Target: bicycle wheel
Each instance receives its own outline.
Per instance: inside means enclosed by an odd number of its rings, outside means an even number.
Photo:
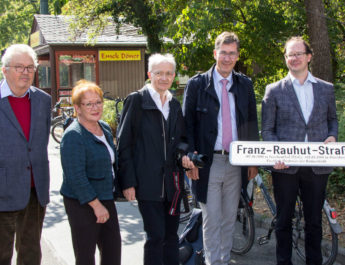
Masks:
[[[237,212],[237,217],[235,225],[235,228],[233,236],[233,242],[232,251],[233,253],[242,255],[246,253],[250,250],[254,243],[255,227],[253,210],[250,207],[244,198],[241,193],[239,205]]]
[[[60,144],[64,131],[63,124],[62,122],[59,122],[57,123],[52,127],[51,134],[53,138],[56,142]]]
[[[51,126],[52,126],[59,122],[63,120],[63,118],[60,114],[60,116],[58,116],[52,119],[51,122]]]
[[[332,265],[335,261],[337,256],[338,250],[338,237],[336,233],[332,229],[326,214],[324,210],[322,212],[322,228],[323,232],[321,246],[321,250],[323,258],[323,265]],[[293,220],[293,244],[296,251],[299,257],[305,261],[306,260],[305,251],[305,239],[304,228],[305,224],[303,216],[303,208],[300,200],[298,198],[296,205],[295,217]]]

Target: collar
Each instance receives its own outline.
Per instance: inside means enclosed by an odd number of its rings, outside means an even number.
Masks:
[[[5,78],[1,84],[0,89],[0,98],[4,98],[9,96],[18,97],[14,95],[9,86],[6,80]],[[29,99],[30,97],[30,87],[24,94],[23,96],[17,98],[20,98],[25,97],[29,92]]]
[[[231,72],[226,78],[222,77],[215,67],[214,70],[213,75],[215,83],[217,83],[218,84],[221,80],[226,79],[228,80],[230,85],[232,84],[233,78],[233,73]]]
[[[313,83],[317,83],[317,82],[314,76],[308,71],[307,79],[305,80],[304,84],[301,85],[303,85],[307,83],[308,82]],[[291,80],[292,84],[296,84],[296,81],[299,86],[300,84],[297,79],[298,78],[296,78],[289,72],[288,74]]]
[[[147,87],[150,94],[153,99],[159,99],[160,101],[160,94],[153,88],[151,84],[148,84]],[[172,96],[171,92],[167,90],[166,92],[165,90],[165,95],[168,103],[169,102],[170,102],[173,96]]]

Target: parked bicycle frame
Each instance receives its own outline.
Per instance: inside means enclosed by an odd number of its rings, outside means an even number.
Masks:
[[[255,230],[254,213],[252,207],[253,200],[252,197],[253,190],[253,180],[249,185],[246,191],[242,190],[240,202],[238,210],[232,252],[239,254],[245,254],[250,250],[254,242]],[[336,212],[329,205],[326,199],[323,208],[323,234],[322,245],[323,265],[330,265],[334,263],[336,259],[338,250],[338,234],[341,233],[341,228],[336,219]],[[304,236],[303,204],[298,196],[296,203],[295,215],[292,221],[293,237],[293,248],[301,258],[305,261]],[[255,182],[260,189],[273,217],[267,234],[258,238],[259,245],[266,244],[271,238],[271,234],[275,228],[276,218],[276,207],[266,187],[263,182],[261,175],[258,174],[255,178]]]

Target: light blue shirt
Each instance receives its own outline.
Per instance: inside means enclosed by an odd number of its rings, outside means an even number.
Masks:
[[[232,136],[232,140],[234,141],[238,139],[236,120],[236,115],[235,100],[234,96],[231,92],[229,93],[228,94],[231,114]],[[222,85],[221,80],[225,78],[221,76],[218,72],[216,68],[215,69],[213,73],[214,87],[221,106],[221,104],[222,100],[221,101],[222,95]],[[219,111],[217,119],[218,127],[218,134],[217,136],[215,145],[214,150],[221,150],[223,149],[222,144],[222,114],[221,110],[222,108],[220,106],[220,111]],[[233,82],[232,71],[229,76],[226,79],[229,81],[226,88],[229,91],[232,85],[233,85]]]
[[[5,78],[2,83],[0,85],[1,85],[0,88],[0,98],[4,98],[9,96],[18,97],[14,95],[11,90]],[[28,94],[26,93],[29,93],[30,89],[28,89],[23,96],[20,97],[24,97]],[[30,98],[30,93],[29,96]]]
[[[308,72],[308,74],[307,78],[303,84],[300,84],[299,80],[297,79],[289,72],[289,75],[293,85],[294,89],[295,92],[299,102],[306,124],[308,123],[310,115],[311,115],[314,103],[313,88],[313,87],[312,83],[316,83],[317,82],[310,72]],[[305,140],[306,142],[307,140],[307,134]]]

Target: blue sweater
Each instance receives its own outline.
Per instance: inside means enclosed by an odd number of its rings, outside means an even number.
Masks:
[[[113,199],[113,191],[114,183],[112,175],[112,166],[110,155],[105,144],[98,139],[81,125],[76,119],[66,130],[62,139],[60,148],[61,160],[63,171],[63,183],[60,191],[62,195],[79,200],[80,204],[85,204],[97,198],[100,200],[109,200]],[[104,121],[98,121],[108,142],[113,149],[116,157],[116,152],[110,127]]]

